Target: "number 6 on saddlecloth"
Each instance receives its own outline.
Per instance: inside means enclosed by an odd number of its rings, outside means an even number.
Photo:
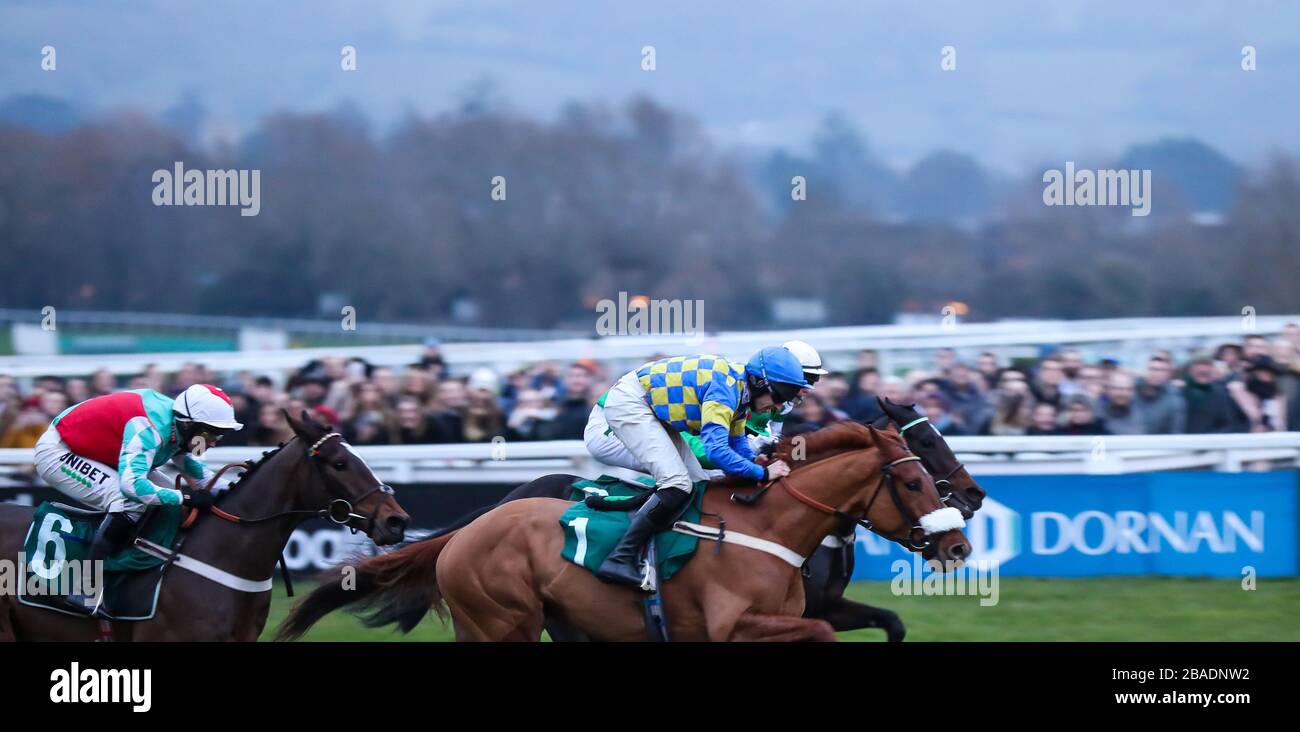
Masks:
[[[37,534],[38,539],[36,551],[30,561],[31,568],[38,575],[48,580],[52,580],[59,576],[67,556],[67,550],[62,534],[74,530],[72,524],[64,517],[55,513],[47,513]],[[52,543],[54,547],[53,564],[47,562],[48,553],[47,549]]]

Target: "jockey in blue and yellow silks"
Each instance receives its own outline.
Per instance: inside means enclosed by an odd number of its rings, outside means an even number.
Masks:
[[[775,347],[760,350],[743,366],[714,355],[680,356],[649,362],[623,376],[603,398],[603,416],[612,434],[638,464],[655,477],[656,491],[634,516],[624,537],[596,573],[602,580],[641,587],[644,579],[640,558],[646,544],[655,532],[666,529],[689,501],[694,481],[706,477],[682,435],[699,435],[711,462],[726,473],[764,481],[788,475],[789,467],[780,461],[763,466],[757,463],[745,435],[744,425],[751,409],[769,411],[795,399],[808,385],[798,359],[787,348]]]

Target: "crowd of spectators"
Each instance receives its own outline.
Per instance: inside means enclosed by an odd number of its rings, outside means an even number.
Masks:
[[[966,362],[950,349],[937,350],[931,367],[899,375],[880,373],[874,351],[859,352],[856,371],[827,374],[789,419],[818,426],[845,419],[873,420],[881,416],[875,397],[916,404],[945,435],[1074,435],[1263,432],[1300,428],[1300,329],[1290,324],[1276,340],[1254,334],[1178,364],[1168,351],[1155,350],[1142,363],[1122,364],[1112,357],[1087,362],[1076,349],[1058,349],[1033,359],[1005,363],[988,351]],[[540,362],[502,375],[484,367],[462,377],[449,374],[436,341],[428,342],[418,362],[396,369],[340,357],[313,360],[280,384],[268,377],[243,372],[224,377],[195,362],[169,375],[152,366],[124,380],[103,369],[86,378],[38,377],[23,394],[12,377],[0,375],[0,447],[32,447],[56,415],[69,405],[123,388],[151,388],[174,396],[193,383],[213,383],[227,390],[246,429],[222,439],[222,446],[273,446],[293,436],[283,412],[309,411],[318,421],[337,426],[353,445],[487,442],[498,436],[509,441],[581,439],[592,404],[618,376],[596,361]]]
[[[791,419],[821,425],[844,419],[873,420],[882,415],[875,400],[878,395],[899,403],[914,403],[944,435],[1100,435],[1267,432],[1300,428],[1300,328],[1290,323],[1276,339],[1250,334],[1241,342],[1223,343],[1211,353],[1196,354],[1179,364],[1168,350],[1152,350],[1143,362],[1125,365],[1113,357],[1087,362],[1079,351],[1069,348],[1050,351],[1036,359],[1005,364],[992,352],[982,352],[972,361],[963,361],[950,349],[937,350],[932,368],[910,372],[900,377],[879,372],[874,351],[860,352],[857,369],[851,375],[832,374],[824,378]]]

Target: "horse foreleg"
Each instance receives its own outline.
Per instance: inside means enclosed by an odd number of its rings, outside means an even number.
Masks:
[[[832,642],[837,639],[831,624],[823,620],[789,616],[763,615],[752,613],[746,613],[737,620],[727,640],[743,642]]]
[[[882,628],[886,633],[889,642],[901,642],[906,635],[906,628],[897,614],[888,610],[867,605],[842,598],[838,598],[825,607],[816,617],[829,622],[835,631],[845,631],[869,628]]]

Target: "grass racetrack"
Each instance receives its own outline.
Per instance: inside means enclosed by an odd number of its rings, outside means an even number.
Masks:
[[[1081,579],[1000,578],[997,605],[981,607],[978,596],[892,596],[888,582],[855,582],[847,593],[851,599],[896,611],[907,627],[910,641],[1300,641],[1300,578],[1258,581],[1255,590],[1243,590],[1239,580],[1150,577],[1116,577]],[[451,629],[431,614],[410,634],[404,636],[390,629],[366,629],[351,615],[340,612],[324,618],[304,639],[314,641],[452,641]],[[293,602],[278,583],[263,640],[269,640]],[[844,641],[884,641],[882,630],[862,630],[839,634]],[[300,598],[312,585],[300,582],[294,586]]]

